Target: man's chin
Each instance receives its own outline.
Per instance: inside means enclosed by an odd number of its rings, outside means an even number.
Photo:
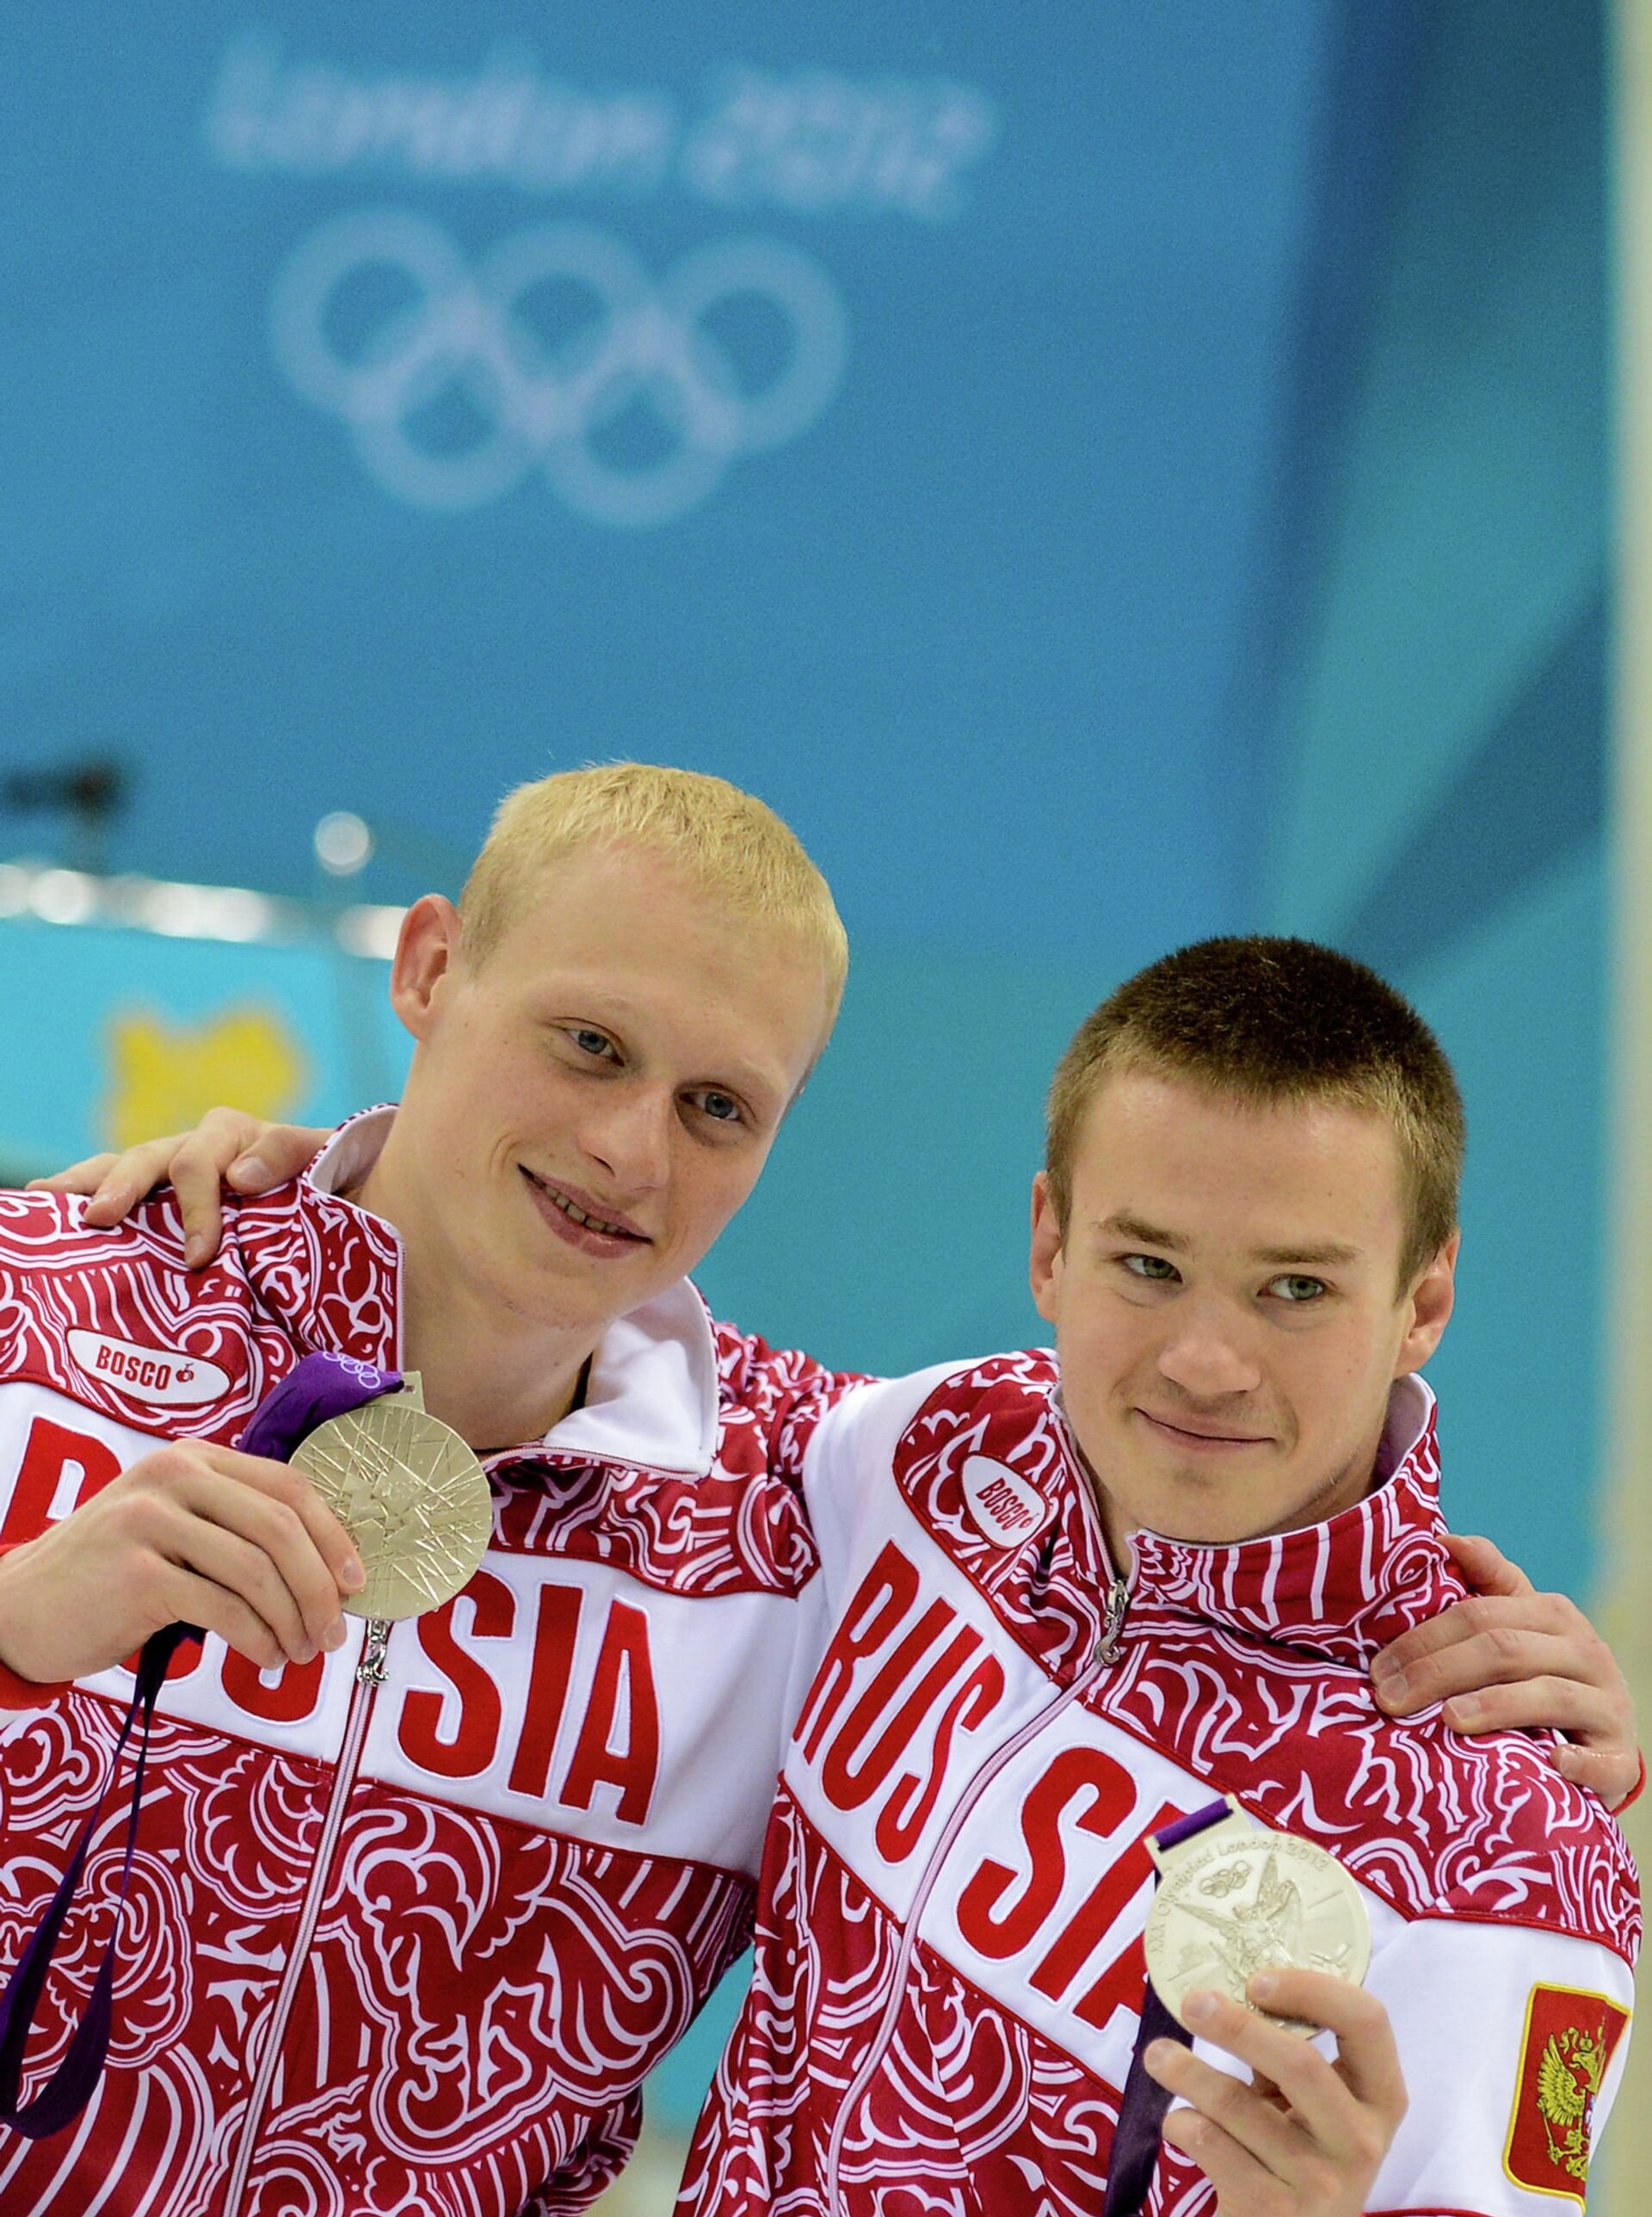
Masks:
[[[1308,1528],[1329,1519],[1352,1504],[1320,1496],[1290,1508],[1278,1508],[1258,1522],[1256,1504],[1213,1499],[1213,1488],[1197,1473],[1192,1473],[1168,1502],[1161,1491],[1139,1513],[1129,1511],[1136,1528],[1182,1545],[1203,1547],[1229,1547]]]
[[[1278,1528],[1255,1521],[1259,1510],[1253,1500],[1238,1498],[1235,1479],[1222,1481],[1206,1470],[1193,1468],[1155,1474],[1127,1498],[1123,1490],[1112,1493],[1113,1507],[1135,1528],[1181,1545],[1210,1547],[1234,1545]]]
[[[591,1335],[593,1345],[613,1320],[645,1303],[656,1289],[652,1279],[645,1282],[640,1273],[622,1264],[597,1263],[560,1244],[548,1249],[542,1238],[520,1242],[501,1242],[479,1261],[489,1297],[508,1313],[529,1325],[560,1332],[576,1331]]]

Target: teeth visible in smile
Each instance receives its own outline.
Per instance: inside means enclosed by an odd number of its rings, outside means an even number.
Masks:
[[[560,1194],[548,1188],[544,1188],[549,1197],[559,1208],[578,1224],[609,1236],[618,1237],[629,1236],[622,1226],[607,1222],[593,1215],[587,1214]]]

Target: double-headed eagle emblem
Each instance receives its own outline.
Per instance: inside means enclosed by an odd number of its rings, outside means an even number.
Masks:
[[[1571,2177],[1584,2180],[1588,2169],[1591,2115],[1609,2057],[1605,2041],[1574,2026],[1550,2036],[1537,2067],[1537,2106],[1543,2119],[1551,2159]]]

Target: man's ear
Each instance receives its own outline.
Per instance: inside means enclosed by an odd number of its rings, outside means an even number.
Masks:
[[[1435,1352],[1451,1315],[1454,1303],[1455,1268],[1460,1247],[1461,1231],[1455,1231],[1423,1270],[1407,1295],[1412,1318],[1396,1359],[1395,1376],[1403,1376],[1421,1368]]]
[[[426,894],[415,902],[403,918],[390,981],[390,999],[398,1016],[416,1041],[425,1041],[444,998],[459,950],[461,926],[457,910],[450,900],[438,894]]]
[[[1031,1195],[1031,1225],[1029,1275],[1033,1300],[1041,1315],[1048,1321],[1055,1322],[1064,1241],[1046,1173],[1042,1170],[1034,1178]]]

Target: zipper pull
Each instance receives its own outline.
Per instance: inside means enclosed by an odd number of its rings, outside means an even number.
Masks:
[[[1092,1660],[1092,1666],[1111,1662],[1116,1653],[1122,1636],[1129,1601],[1129,1583],[1122,1577],[1115,1577],[1107,1594],[1103,1628]]]
[[[382,1687],[387,1682],[386,1658],[391,1627],[390,1621],[369,1619],[362,1650],[355,1673],[359,1683],[376,1688]]]

